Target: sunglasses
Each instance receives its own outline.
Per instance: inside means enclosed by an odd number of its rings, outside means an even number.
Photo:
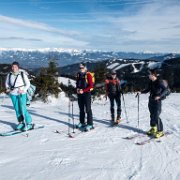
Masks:
[[[84,67],[79,67],[79,69],[84,69]]]

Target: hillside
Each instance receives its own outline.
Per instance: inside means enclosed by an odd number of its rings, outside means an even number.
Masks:
[[[32,116],[34,123],[38,126],[44,126],[44,128],[32,131],[29,131],[29,136],[27,137],[23,134],[7,137],[0,137],[1,141],[0,152],[0,159],[1,179],[4,180],[8,179],[15,180],[19,179],[24,180],[76,180],[124,180],[131,179],[136,180],[143,179],[150,180],[155,179],[172,180],[176,180],[180,179],[180,120],[179,122],[180,113],[179,94],[171,94],[163,103],[163,110],[161,116],[165,130],[174,133],[166,137],[162,137],[159,143],[155,140],[145,145],[141,146],[134,144],[147,138],[139,137],[132,140],[123,139],[124,137],[133,135],[138,133],[142,135],[145,131],[149,129],[149,114],[147,105],[148,99],[148,95],[144,95],[140,96],[140,125],[138,129],[137,124],[137,100],[134,94],[126,94],[125,99],[129,122],[127,125],[124,112],[124,107],[122,104],[122,120],[121,124],[114,128],[109,126],[110,122],[109,102],[104,100],[95,100],[92,105],[95,129],[87,133],[81,133],[75,129],[75,138],[70,138],[67,136],[68,124],[69,115],[68,108],[68,100],[62,93],[58,100],[51,98],[49,104],[45,104],[39,101],[33,102],[29,110]],[[0,124],[0,132],[5,132],[11,130],[16,124],[15,114],[10,99],[6,96],[0,94]],[[73,103],[75,123],[78,123],[79,110],[76,102]],[[61,134],[54,133],[55,130],[61,130]],[[72,124],[72,120],[69,122]]]

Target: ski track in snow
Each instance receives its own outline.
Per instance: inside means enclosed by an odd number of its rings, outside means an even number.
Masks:
[[[75,138],[69,138],[67,134],[69,113],[68,112],[68,100],[63,94],[57,101],[51,97],[49,105],[41,102],[33,102],[29,110],[36,125],[44,125],[45,128],[29,131],[29,138],[21,134],[9,137],[0,137],[0,179],[5,180],[51,180],[125,180],[129,179],[134,180],[172,180],[180,180],[180,103],[176,100],[180,98],[180,94],[171,94],[163,103],[161,118],[163,122],[165,130],[173,132],[173,134],[162,138],[160,143],[153,141],[142,146],[139,146],[134,143],[141,141],[144,137],[138,137],[131,140],[122,139],[123,137],[130,136],[137,133],[144,133],[149,127],[149,114],[147,105],[148,101],[148,95],[140,95],[140,129],[137,128],[137,100],[134,94],[125,94],[126,108],[130,124],[126,123],[124,106],[122,102],[122,120],[121,124],[115,127],[111,127],[109,122],[110,116],[110,109],[109,101],[101,100],[95,100],[92,105],[94,119],[95,129],[85,133],[75,129]],[[0,94],[0,132],[5,132],[11,130],[16,126],[15,114],[10,99],[6,96]],[[76,102],[74,102],[74,115],[75,123],[78,123],[79,110]],[[60,134],[54,133],[55,129],[63,132]]]

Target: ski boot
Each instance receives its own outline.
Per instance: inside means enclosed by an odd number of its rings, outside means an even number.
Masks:
[[[155,138],[159,138],[163,136],[164,136],[164,132],[162,131],[158,131],[157,133],[156,131]]]
[[[25,124],[21,122],[17,125],[16,130],[23,130],[23,129],[25,126]]]
[[[28,124],[25,126],[24,127],[22,130],[22,131],[26,131],[31,130],[34,128],[33,124]]]
[[[154,134],[154,137],[157,132],[157,126],[152,126],[150,130],[146,133],[148,136],[153,136]]]
[[[120,122],[120,116],[117,116],[116,122],[114,122],[114,125],[118,125]]]
[[[91,130],[94,129],[93,125],[87,125],[84,130],[86,132]]]
[[[85,123],[80,123],[76,125],[76,129],[80,129],[85,127],[86,126]]]

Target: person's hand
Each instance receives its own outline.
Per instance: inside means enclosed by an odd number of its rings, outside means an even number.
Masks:
[[[6,89],[5,93],[8,94],[9,94],[11,90],[10,89]]]
[[[160,96],[156,96],[155,99],[156,100],[160,100]]]
[[[23,94],[24,92],[24,90],[19,89],[18,92],[19,94]]]
[[[79,94],[83,94],[84,93],[82,89],[80,89],[79,92]]]

